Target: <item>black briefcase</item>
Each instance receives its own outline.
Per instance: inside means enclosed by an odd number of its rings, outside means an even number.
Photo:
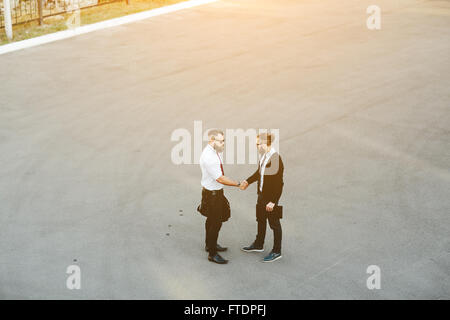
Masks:
[[[223,197],[218,198],[218,201],[221,201],[219,208],[216,207],[217,210],[218,208],[221,212],[221,218],[222,222],[226,222],[230,217],[231,216],[231,212],[230,205],[228,200],[225,196],[221,196]],[[197,210],[199,213],[206,217],[208,217],[208,213],[209,207],[207,201],[207,197],[202,195],[202,199],[200,205],[198,205]],[[213,208],[209,208],[213,210],[215,209]]]
[[[223,201],[224,201],[223,205],[222,216],[222,222],[225,222],[230,218],[231,214],[231,210],[229,202],[227,198],[225,197],[223,197]]]
[[[270,212],[266,211],[266,205],[260,205],[256,204],[256,209],[257,217],[267,217],[272,216],[282,219],[283,215],[283,206],[275,205],[272,212]]]
[[[202,198],[202,200],[200,204],[199,206],[198,204],[197,210],[200,214],[206,217],[207,217],[207,212],[206,203]]]
[[[208,209],[209,211],[208,201],[207,201],[209,197],[206,191],[207,190],[203,188],[201,194],[201,201],[197,208],[197,211],[202,215],[206,217],[208,217]]]

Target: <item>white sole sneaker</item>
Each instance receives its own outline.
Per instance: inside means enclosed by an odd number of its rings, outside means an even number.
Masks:
[[[282,255],[280,255],[280,256],[272,260],[268,261],[262,260],[262,262],[267,263],[273,262],[282,258]]]
[[[246,250],[243,248],[241,248],[242,251],[247,252],[264,252],[264,249],[258,249]]]

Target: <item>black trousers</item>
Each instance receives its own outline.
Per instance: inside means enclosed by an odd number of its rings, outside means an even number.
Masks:
[[[220,230],[222,225],[222,214],[224,201],[223,196],[224,198],[223,192],[213,195],[207,192],[203,191],[201,196],[204,198],[207,209],[207,218],[205,224],[205,244],[209,251],[209,255],[213,256],[217,254],[217,242]]]
[[[280,218],[272,216],[270,212],[264,211],[266,212],[256,212],[257,222],[257,235],[255,240],[254,245],[261,248],[264,244],[266,232],[267,220],[269,221],[269,227],[273,230],[274,238],[274,243],[272,251],[275,253],[281,253],[282,230],[280,220]],[[269,201],[264,200],[261,195],[258,195],[258,199],[257,204],[264,208]]]

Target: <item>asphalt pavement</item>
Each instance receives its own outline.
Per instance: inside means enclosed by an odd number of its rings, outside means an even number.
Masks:
[[[386,0],[299,1],[289,0],[221,0],[217,2],[10,53],[0,56],[0,299],[450,299],[450,1]],[[279,149],[285,165],[285,189],[279,204],[284,204],[282,259],[273,263],[261,263],[264,253],[247,254],[239,249],[255,240],[255,184],[243,192],[227,186],[224,191],[231,203],[232,217],[222,228],[218,242],[230,249],[222,255],[231,261],[227,266],[210,263],[204,250],[204,219],[195,211],[200,199],[200,167],[195,164],[174,165],[170,155],[176,143],[170,137],[177,128],[194,133],[194,121],[201,121],[204,130],[211,127],[226,129],[280,129]],[[226,175],[242,181],[255,169],[254,163],[224,165]],[[381,8],[381,30],[368,30],[366,7],[374,4]],[[79,265],[81,272],[81,290],[69,290],[66,285],[69,265]],[[366,286],[371,264],[380,267],[382,288],[371,290]],[[272,233],[268,228],[265,254],[272,248]]]

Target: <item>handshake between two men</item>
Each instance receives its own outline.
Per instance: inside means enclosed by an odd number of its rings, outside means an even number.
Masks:
[[[246,190],[250,184],[257,181],[257,193],[256,216],[258,227],[256,239],[251,245],[241,248],[244,252],[263,252],[267,221],[274,233],[274,246],[270,253],[264,258],[262,262],[272,262],[281,258],[281,245],[282,231],[280,222],[281,216],[281,206],[277,206],[281,196],[284,183],[283,178],[284,166],[279,154],[272,146],[275,137],[269,133],[262,133],[257,136],[256,143],[260,159],[256,171],[249,177],[241,182],[233,180],[224,175],[222,160],[220,154],[224,149],[225,141],[223,131],[213,129],[208,132],[209,141],[200,158],[200,165],[202,172],[202,206],[208,209],[203,213],[207,218],[205,225],[206,234],[205,245],[205,250],[209,252],[208,260],[220,264],[225,264],[229,261],[221,257],[218,253],[228,250],[216,243],[222,223],[228,220],[230,216],[230,209],[228,201],[224,195],[223,185],[238,187],[242,190]]]

